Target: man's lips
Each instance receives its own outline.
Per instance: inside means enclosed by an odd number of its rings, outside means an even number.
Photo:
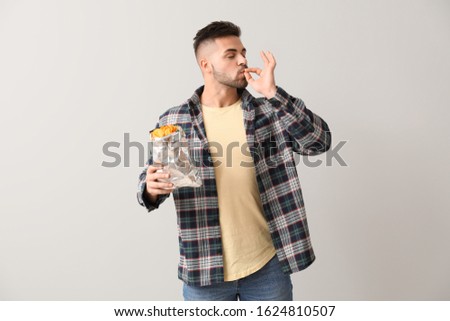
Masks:
[[[244,73],[245,71],[248,67],[249,66],[244,66],[244,68],[243,68],[238,72],[240,73]]]

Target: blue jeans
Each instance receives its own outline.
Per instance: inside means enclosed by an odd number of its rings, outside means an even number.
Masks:
[[[225,282],[208,286],[189,286],[183,282],[183,295],[185,301],[278,301],[292,301],[293,299],[291,276],[283,273],[276,254],[265,266],[256,272],[246,277],[233,281]]]

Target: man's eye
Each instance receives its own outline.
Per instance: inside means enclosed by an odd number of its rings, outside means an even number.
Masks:
[[[226,57],[229,59],[232,59],[236,56],[233,55],[231,56]]]

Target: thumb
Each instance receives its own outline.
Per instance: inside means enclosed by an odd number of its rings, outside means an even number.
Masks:
[[[250,73],[247,70],[246,72],[245,70],[244,75],[248,83],[251,84],[254,80]]]

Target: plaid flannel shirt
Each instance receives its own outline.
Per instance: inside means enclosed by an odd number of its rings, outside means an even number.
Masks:
[[[289,274],[306,268],[316,259],[312,249],[300,183],[298,177],[293,152],[303,155],[316,155],[328,150],[331,144],[331,134],[325,121],[306,108],[302,100],[291,96],[278,86],[276,96],[270,99],[253,97],[247,90],[240,90],[248,149],[253,157],[258,187],[263,207],[263,214],[266,218],[273,243],[284,273]],[[170,109],[160,116],[157,126],[176,124],[182,127],[189,143],[190,157],[199,170],[203,185],[197,188],[184,187],[176,189],[172,192],[176,205],[180,259],[178,267],[178,277],[189,285],[203,286],[224,282],[224,277],[222,249],[218,202],[213,163],[209,150],[201,111],[200,96],[204,87],[200,87],[188,101],[181,105]],[[138,202],[150,212],[158,207],[169,195],[160,195],[155,205],[151,204],[144,194],[146,187],[146,170],[152,161],[151,156],[139,178]]]

